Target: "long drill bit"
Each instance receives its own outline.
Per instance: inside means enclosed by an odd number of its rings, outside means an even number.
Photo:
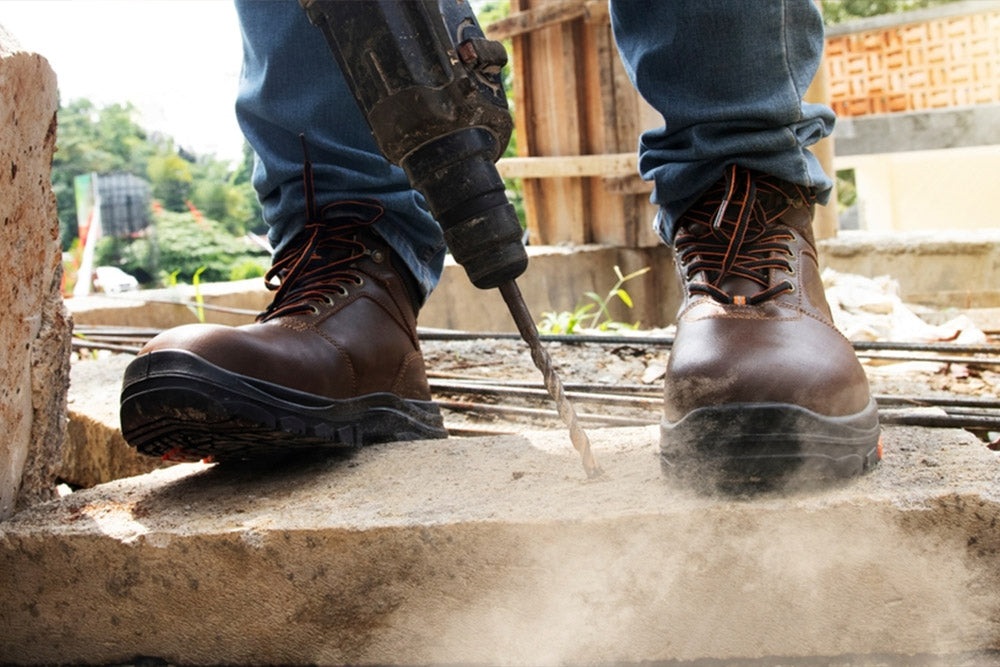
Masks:
[[[499,285],[499,290],[523,339],[528,344],[533,362],[543,375],[544,383],[549,393],[555,401],[558,413],[569,429],[571,442],[580,455],[586,473],[589,478],[594,478],[604,474],[592,453],[589,438],[581,426],[574,408],[566,395],[561,381],[556,372],[551,358],[542,345],[532,317],[514,280],[510,280]]]

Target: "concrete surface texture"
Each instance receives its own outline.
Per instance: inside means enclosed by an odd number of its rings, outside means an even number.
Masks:
[[[588,482],[563,431],[385,445],[326,460],[227,466],[186,464],[96,487],[23,511],[0,527],[0,662],[122,662],[149,655],[177,663],[434,663],[549,664],[775,656],[953,655],[1000,649],[1000,469],[996,454],[966,432],[887,428],[884,464],[867,477],[817,490],[729,497],[683,487],[663,474],[656,453],[657,428],[590,430],[605,478]]]
[[[1000,306],[1000,230],[994,228],[974,230],[953,229],[949,230],[898,232],[842,232],[837,238],[819,242],[822,264],[843,273],[852,273],[870,277],[890,276],[899,282],[901,298],[907,302],[942,308],[992,308]]]
[[[530,266],[518,282],[529,308],[540,319],[543,311],[573,310],[584,293],[591,290],[604,295],[616,281],[614,266],[618,266],[626,274],[646,266],[655,266],[657,270],[637,278],[626,285],[636,304],[631,311],[613,301],[609,306],[614,316],[630,322],[641,321],[644,326],[655,326],[657,322],[672,319],[678,307],[680,294],[676,287],[671,252],[664,246],[636,249],[589,245],[573,247],[529,247]],[[190,285],[176,288],[117,295],[101,295],[68,299],[67,304],[79,325],[116,325],[166,328],[197,321],[194,310],[176,301],[194,302],[194,290]],[[420,312],[421,327],[461,329],[473,331],[517,331],[497,290],[479,290],[470,283],[464,270],[448,256],[440,283]],[[229,283],[201,285],[201,294],[207,304],[245,311],[241,313],[206,310],[206,320],[220,324],[237,325],[251,322],[255,314],[267,306],[273,296],[260,278]]]
[[[925,232],[881,234],[864,232],[848,233],[820,242],[821,264],[841,272],[874,277],[889,275],[899,282],[903,300],[934,306],[976,308],[1000,306],[1000,257],[995,229],[957,232]],[[629,311],[612,299],[612,316],[621,321],[640,322],[643,328],[666,326],[674,322],[680,295],[670,252],[667,247],[636,249],[590,246],[579,248],[529,248],[530,265],[519,285],[537,321],[545,311],[573,311],[588,290],[604,295],[614,282],[613,266],[618,265],[625,274],[649,265],[655,269],[624,286],[637,305]],[[516,331],[497,290],[479,290],[470,284],[463,269],[449,260],[442,279],[419,315],[421,327],[482,331]],[[197,321],[193,310],[176,301],[194,301],[194,289],[150,290],[131,295],[75,297],[66,301],[78,325],[116,325],[165,328]],[[253,315],[266,307],[272,295],[264,289],[261,278],[236,282],[204,285],[200,288],[207,304],[244,310],[243,314],[206,310],[206,319],[211,322],[234,325],[252,322]]]
[[[65,437],[65,407],[69,373],[70,326],[60,293],[61,260],[55,199],[50,186],[50,165],[54,149],[58,101],[55,75],[43,57],[21,50],[13,37],[0,28],[0,190],[0,246],[4,254],[4,273],[0,289],[0,417],[4,437],[0,441],[0,519],[40,497],[45,498],[54,487],[54,473]]]
[[[119,414],[119,393],[125,366],[135,358],[130,355],[115,355],[107,358],[74,363],[71,367],[71,381],[68,397],[68,434],[58,471],[58,478],[71,486],[88,488],[120,478],[139,475],[170,464],[155,458],[141,455],[127,445],[121,433]]]

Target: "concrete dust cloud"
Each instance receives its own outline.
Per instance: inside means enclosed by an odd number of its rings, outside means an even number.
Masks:
[[[433,619],[442,626],[426,647],[428,662],[450,662],[461,656],[492,664],[586,664],[611,662],[639,654],[657,659],[752,658],[768,656],[835,656],[853,653],[860,644],[884,653],[905,652],[917,647],[929,654],[959,653],[971,646],[982,646],[986,635],[997,646],[996,617],[1000,599],[997,578],[969,565],[965,541],[898,524],[888,507],[862,509],[848,504],[801,509],[793,514],[766,500],[764,512],[745,502],[721,502],[659,518],[636,516],[613,522],[578,522],[546,529],[547,537],[510,534],[510,549],[470,585],[476,594]]]

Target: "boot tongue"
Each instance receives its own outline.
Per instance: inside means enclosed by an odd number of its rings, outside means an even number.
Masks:
[[[743,297],[748,299],[763,290],[760,284],[745,278],[731,275],[723,279],[721,283],[717,283],[717,287],[728,294],[732,297]],[[769,279],[769,272],[767,272],[768,277]]]
[[[768,216],[751,196],[748,201],[740,207],[736,216],[733,209],[720,208],[708,223],[704,218],[698,221],[689,220],[675,241],[683,263],[689,266],[690,289],[694,293],[704,294],[723,304],[754,305],[792,288],[786,281],[779,285],[773,285],[772,269],[788,266],[787,260],[789,235],[784,227]]]

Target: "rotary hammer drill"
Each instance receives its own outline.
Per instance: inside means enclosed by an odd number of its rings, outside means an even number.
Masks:
[[[586,437],[546,351],[542,347],[532,319],[514,280],[528,267],[520,225],[495,164],[507,145],[513,128],[501,76],[507,57],[502,45],[485,37],[467,0],[299,0],[311,22],[321,30],[385,158],[403,169],[412,187],[422,194],[431,212],[441,225],[448,248],[477,288],[498,288],[543,377],[590,477],[601,474]]]

